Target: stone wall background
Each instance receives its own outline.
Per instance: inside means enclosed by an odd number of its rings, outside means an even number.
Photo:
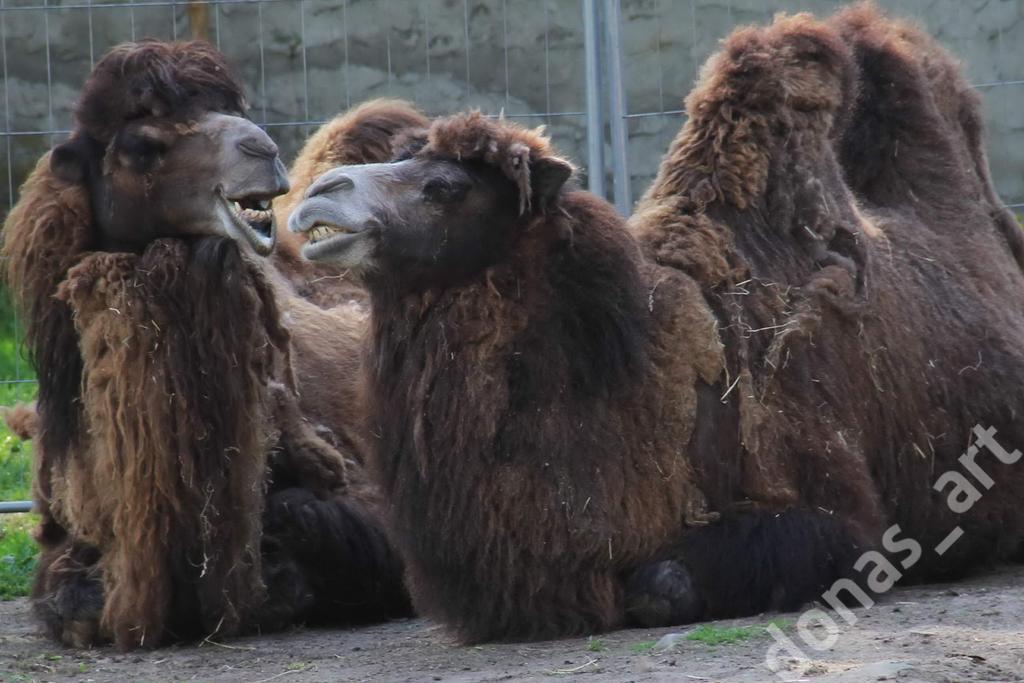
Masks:
[[[94,60],[113,44],[142,37],[184,38],[205,21],[207,36],[229,56],[248,88],[254,120],[266,123],[289,161],[317,123],[368,97],[391,96],[411,99],[432,115],[475,107],[547,125],[560,149],[586,168],[585,64],[582,0],[284,0],[216,2],[205,6],[205,14],[183,2],[147,5],[103,0],[46,0],[9,0],[0,0],[4,117],[0,125],[0,197],[1,216],[37,158],[70,127],[73,101]],[[649,183],[668,144],[683,122],[680,105],[703,61],[736,25],[768,22],[776,11],[830,13],[839,0],[622,0],[622,61],[628,119],[631,190],[635,200]],[[1004,201],[1024,208],[1024,0],[880,0],[894,14],[917,19],[962,59],[971,82],[980,85],[985,99],[990,162]]]

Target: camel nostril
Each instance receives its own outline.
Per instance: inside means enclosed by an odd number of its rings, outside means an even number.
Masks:
[[[337,190],[345,190],[354,188],[354,182],[349,175],[341,174],[334,174],[328,173],[315,182],[307,191],[306,198],[313,197]]]
[[[239,141],[238,146],[243,152],[251,156],[263,158],[274,158],[278,156],[279,152],[277,145],[268,138],[264,139],[260,137],[250,136]]]

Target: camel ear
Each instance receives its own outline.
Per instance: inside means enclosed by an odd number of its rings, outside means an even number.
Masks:
[[[59,145],[52,150],[50,158],[50,168],[52,173],[60,179],[70,183],[79,183],[84,180],[86,173],[86,158],[81,145],[77,139],[73,138]]]
[[[550,156],[541,158],[531,164],[530,172],[533,198],[542,206],[546,204],[555,197],[574,172],[574,167],[567,161],[558,157]]]

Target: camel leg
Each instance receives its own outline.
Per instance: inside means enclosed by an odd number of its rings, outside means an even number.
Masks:
[[[410,615],[411,608],[403,580],[403,564],[389,542],[379,518],[368,503],[348,491],[320,500],[307,488],[290,487],[269,493],[264,516],[264,576],[268,589],[268,600],[263,612],[265,625],[278,621],[306,621],[310,623],[356,623]]]
[[[51,637],[71,647],[84,648],[98,644],[103,638],[100,623],[104,605],[104,592],[101,571],[99,567],[100,551],[94,547],[71,538],[57,522],[51,519],[44,519],[38,535],[42,547],[32,595],[35,610]]]
[[[625,607],[627,623],[650,627],[689,623],[700,619],[705,610],[704,603],[690,573],[683,564],[675,560],[664,560],[640,567],[626,580]]]
[[[626,579],[626,611],[628,620],[637,625],[648,627],[685,623],[708,618],[724,618],[756,614],[766,611],[792,611],[821,596],[835,580],[852,574],[855,559],[868,548],[853,530],[834,515],[815,511],[794,509],[779,513],[759,511],[726,515],[717,523],[689,531],[673,555],[675,559],[662,560],[638,568]]]

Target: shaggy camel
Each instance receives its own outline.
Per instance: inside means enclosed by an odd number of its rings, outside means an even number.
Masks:
[[[301,622],[357,622],[408,613],[401,563],[379,522],[378,497],[364,480],[359,451],[363,426],[357,406],[318,394],[310,380],[352,381],[343,374],[353,347],[331,350],[318,340],[325,335],[347,339],[361,334],[314,315],[315,305],[288,295],[260,255],[271,253],[276,235],[269,201],[289,188],[272,140],[244,116],[243,92],[220,54],[204,43],[143,42],[116,47],[97,64],[82,90],[72,137],[38,162],[4,228],[5,276],[27,325],[26,340],[39,376],[35,498],[42,519],[37,535],[42,551],[32,599],[53,638],[81,647],[113,639],[120,647],[155,646],[170,640],[213,637]]]
[[[636,624],[654,625],[796,608],[842,577],[862,578],[860,554],[879,547],[916,578],[951,577],[989,561],[1022,555],[1024,467],[1008,465],[1024,437],[1017,415],[1024,398],[1024,315],[1007,303],[1024,295],[1017,231],[1006,231],[978,144],[976,98],[942,102],[950,58],[922,35],[860,6],[825,23],[803,14],[735,32],[709,61],[686,103],[689,116],[628,227],[606,202],[571,186],[571,169],[538,133],[470,113],[435,122],[412,157],[395,163],[338,168],[320,177],[291,216],[289,228],[310,234],[305,256],[358,271],[371,293],[372,333],[365,364],[377,448],[369,469],[389,502],[389,523],[405,560],[414,604],[468,641],[553,637]],[[982,432],[972,453],[992,488],[965,510],[957,490],[933,485],[944,471],[956,469],[977,425]],[[956,524],[966,533],[941,556],[932,550]],[[880,554],[874,557],[867,588],[880,591]],[[869,85],[891,83],[886,99]],[[860,175],[868,154],[877,167]]]

